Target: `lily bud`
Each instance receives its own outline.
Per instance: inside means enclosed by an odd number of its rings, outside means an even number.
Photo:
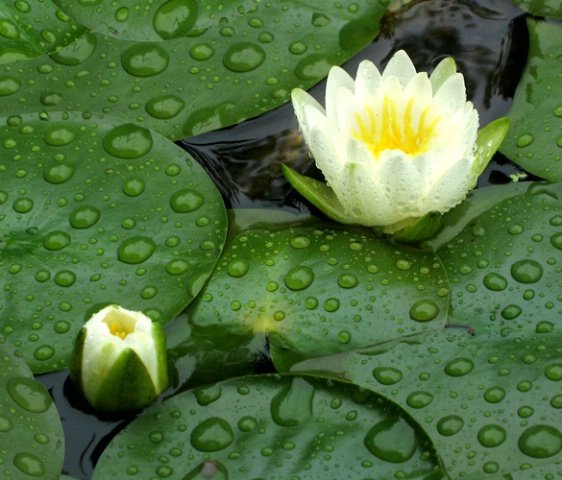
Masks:
[[[122,411],[138,409],[152,404],[168,385],[165,336],[161,325],[154,323],[141,312],[129,311],[115,304],[104,308],[90,318],[78,334],[74,349],[71,370],[71,376],[91,405],[99,411]]]

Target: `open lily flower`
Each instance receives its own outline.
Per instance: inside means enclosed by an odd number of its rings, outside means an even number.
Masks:
[[[430,78],[425,72],[418,73],[405,51],[397,51],[381,74],[371,61],[363,61],[359,66],[355,82],[342,68],[332,67],[328,77],[325,109],[312,97],[300,88],[292,91],[292,100],[303,136],[337,201],[326,201],[330,195],[313,188],[306,181],[303,189],[299,188],[299,180],[287,169],[283,169],[291,183],[329,216],[343,223],[382,227],[386,233],[392,233],[409,225],[430,213],[444,213],[460,203],[476,182],[495,150],[479,156],[477,147],[478,127],[478,113],[466,98],[464,79],[450,57],[441,61]],[[503,124],[503,136],[507,131],[507,122]]]
[[[80,331],[75,345],[71,370],[72,377],[92,406],[101,411],[120,411],[137,409],[150,405],[168,387],[165,338],[162,328],[140,312],[129,311],[119,306],[112,305],[103,309],[91,317]]]

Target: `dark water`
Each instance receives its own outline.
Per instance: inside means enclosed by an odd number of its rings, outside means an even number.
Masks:
[[[464,0],[414,1],[386,16],[380,37],[343,66],[354,76],[358,63],[366,57],[382,68],[395,50],[406,49],[419,70],[431,71],[443,57],[452,56],[465,77],[468,95],[480,113],[481,126],[507,113],[526,59],[528,38],[523,13],[508,0]],[[192,138],[178,143],[202,164],[217,184],[228,208],[255,208],[284,209],[295,213],[308,211],[308,206],[292,190],[281,174],[280,166],[283,162],[302,173],[319,176],[299,133],[291,105],[287,104],[271,112],[233,127]],[[65,473],[84,480],[91,478],[96,461],[111,438],[135,416],[97,416],[76,392],[66,370],[38,377],[54,398],[61,416],[66,439]],[[509,174],[519,172],[518,168],[498,155],[483,174],[479,186],[510,181]],[[312,89],[312,93],[322,102],[325,86],[324,81]]]

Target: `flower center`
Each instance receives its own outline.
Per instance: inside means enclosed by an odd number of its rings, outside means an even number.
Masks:
[[[103,320],[108,326],[111,334],[122,339],[124,339],[129,334],[134,332],[135,328],[136,319],[122,312],[115,311],[107,314],[107,315]]]
[[[414,97],[410,98],[403,112],[399,113],[396,104],[386,94],[383,100],[382,111],[375,113],[369,105],[365,107],[367,116],[355,112],[355,118],[357,122],[357,128],[350,129],[352,136],[365,144],[376,158],[386,150],[400,150],[412,157],[419,155],[429,150],[430,140],[435,137],[435,129],[441,118],[431,113],[430,105],[422,110],[416,123],[413,118]]]

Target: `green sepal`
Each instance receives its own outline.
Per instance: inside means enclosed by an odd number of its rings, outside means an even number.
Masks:
[[[87,334],[87,328],[82,327],[78,333],[74,345],[73,350],[70,361],[70,377],[79,388],[83,391],[82,380],[82,367],[83,349]]]
[[[100,382],[99,388],[95,394],[95,398],[88,399],[95,409],[108,412],[124,411],[140,409],[151,405],[159,395],[145,365],[135,351],[131,349],[124,349],[116,360],[111,368]]]
[[[434,237],[440,229],[442,216],[439,212],[429,212],[404,228],[391,235],[391,238],[402,243],[416,243],[428,240]]]
[[[331,219],[343,224],[351,224],[355,222],[345,213],[343,206],[336,196],[333,190],[325,183],[300,174],[283,164],[281,166],[283,174],[289,183],[304,197]]]
[[[509,130],[510,124],[510,120],[506,117],[501,117],[479,130],[476,142],[475,178],[477,179],[482,173],[495,153],[499,149]]]
[[[157,358],[157,385],[155,386],[158,395],[168,388],[169,384],[167,360],[166,339],[163,327],[159,323],[153,322],[152,327],[152,335],[154,339]]]

